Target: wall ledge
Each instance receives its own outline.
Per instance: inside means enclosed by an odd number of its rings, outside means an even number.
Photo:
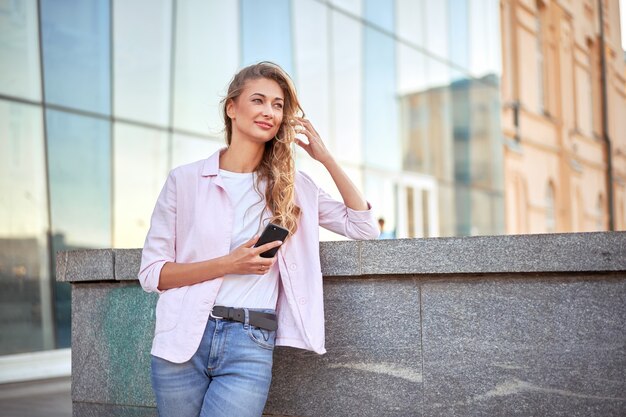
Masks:
[[[590,232],[582,233],[485,236],[442,238],[320,242],[322,272],[325,277],[373,275],[468,274],[558,272],[615,272],[626,271],[626,232]],[[65,282],[118,281],[132,281],[137,279],[141,257],[141,249],[95,249],[61,252],[57,254],[57,280]]]

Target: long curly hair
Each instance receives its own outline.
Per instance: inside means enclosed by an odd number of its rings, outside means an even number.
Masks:
[[[262,78],[270,79],[276,81],[284,93],[283,116],[281,124],[275,137],[266,143],[263,157],[256,170],[257,176],[256,189],[258,193],[260,182],[266,182],[265,195],[266,205],[272,213],[271,222],[280,225],[289,231],[290,236],[296,232],[300,209],[295,203],[295,165],[292,147],[296,133],[291,123],[295,116],[305,116],[298,100],[295,87],[289,75],[279,66],[271,62],[263,61],[240,70],[233,78],[229,85],[227,96],[221,101],[222,105],[227,146],[230,146],[232,139],[232,122],[227,113],[227,106],[230,101],[235,100],[241,95],[247,81]]]

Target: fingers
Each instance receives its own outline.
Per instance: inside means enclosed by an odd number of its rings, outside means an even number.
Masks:
[[[300,125],[304,127],[302,131],[302,133],[307,134],[307,137],[310,136],[306,133],[309,133],[315,137],[319,137],[319,135],[309,120],[305,118],[300,117],[296,117],[297,122],[301,124]]]
[[[260,246],[254,249],[255,255],[258,255],[266,251],[279,246],[284,242],[281,241],[273,241]]]
[[[303,148],[303,149],[307,150],[307,149],[310,145],[310,144],[305,142],[299,138],[296,137],[295,140],[296,144]]]
[[[258,275],[262,275],[266,274],[273,265],[275,261],[275,258],[267,259],[261,258],[264,260],[257,265],[256,265],[252,273]]]

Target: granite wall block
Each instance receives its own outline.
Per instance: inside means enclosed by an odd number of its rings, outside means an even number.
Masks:
[[[145,293],[137,283],[104,283],[74,284],[72,290],[72,401],[135,406],[155,406],[150,379],[150,353],[154,324],[154,311],[157,295]]]
[[[617,232],[611,233],[600,232],[594,233],[545,234],[510,236],[483,236],[448,238],[383,240],[361,242],[361,273],[367,275],[382,274],[444,274],[467,273],[562,272],[621,271],[626,270],[626,232]]]
[[[424,383],[424,416],[519,416],[539,415],[562,416],[626,416],[626,280],[579,277],[538,281],[533,278],[468,279],[455,281],[423,282],[422,287]]]
[[[357,412],[362,415],[389,416],[420,416],[420,406],[422,399],[422,370],[420,340],[420,300],[419,287],[416,280],[403,278],[373,279],[349,279],[336,278],[324,280],[327,352],[324,356],[288,348],[277,348],[275,353],[273,379],[266,410],[266,414],[279,414],[301,416],[353,416]]]
[[[109,249],[101,249],[97,250],[77,250],[65,252],[58,252],[56,259],[56,280],[62,282],[99,281],[113,280],[114,259],[113,250]]]

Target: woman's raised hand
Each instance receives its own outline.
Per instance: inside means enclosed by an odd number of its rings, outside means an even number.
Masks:
[[[268,250],[281,245],[282,241],[276,241],[270,242],[255,248],[254,246],[260,237],[256,235],[251,239],[242,245],[234,250],[227,256],[229,261],[230,267],[228,272],[232,274],[239,274],[244,275],[251,274],[264,275],[276,261],[276,257],[272,258],[264,258],[259,255]]]
[[[301,147],[314,159],[324,164],[333,158],[321,139],[319,133],[314,128],[309,120],[301,117],[296,117],[293,122],[294,128],[296,133],[305,135],[308,141],[308,144],[296,136],[296,143]]]

